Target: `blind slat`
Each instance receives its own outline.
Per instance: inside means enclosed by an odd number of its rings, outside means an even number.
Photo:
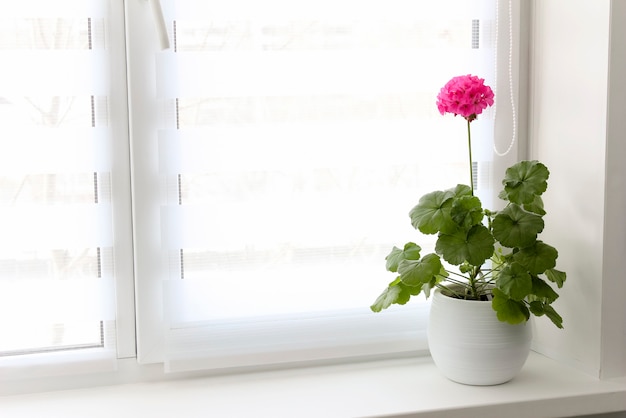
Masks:
[[[3,97],[20,96],[34,96],[38,97],[60,95],[66,96],[91,95],[106,95],[108,91],[108,85],[106,79],[101,76],[101,71],[107,68],[108,60],[105,50],[79,51],[57,50],[52,51],[44,50],[31,51],[21,50],[19,51],[0,51],[0,60],[3,64],[0,68],[0,90]]]
[[[454,50],[446,54],[432,50],[418,50],[379,52],[365,51],[282,52],[239,52],[158,54],[157,93],[161,98],[188,97],[288,96],[342,94],[375,94],[429,91],[441,80],[460,72],[470,73],[481,67],[482,57],[469,50]],[[437,62],[437,66],[431,66],[431,62]],[[442,77],[442,68],[446,73]]]
[[[215,20],[245,19],[269,21],[283,21],[287,18],[321,19],[330,18],[341,20],[354,20],[376,16],[384,16],[390,20],[421,19],[441,18],[445,19],[463,17],[470,15],[479,15],[492,12],[489,7],[484,7],[481,2],[460,0],[427,3],[426,8],[424,2],[417,2],[413,0],[402,0],[359,2],[357,7],[353,1],[324,0],[311,2],[295,2],[288,0],[273,0],[260,3],[246,0],[237,0],[225,2],[208,1],[204,2],[198,2],[193,0],[162,1],[163,8],[166,15],[175,13],[177,18],[183,19],[196,20],[203,16],[210,16]]]
[[[114,320],[114,287],[112,278],[81,278],[79,279],[51,280],[0,280],[0,324],[7,322],[14,322],[17,318],[26,330],[30,323],[61,323],[65,322]]]
[[[26,206],[0,207],[0,230],[4,232],[2,236],[11,238],[0,240],[0,251],[10,254],[14,250],[19,248],[28,249],[82,248],[107,247],[113,246],[113,239],[110,225],[102,220],[111,219],[111,204],[102,203],[98,204],[39,206]]]
[[[24,127],[0,128],[0,134],[5,140],[0,145],[0,175],[11,175],[45,173],[78,173],[109,172],[111,165],[110,132],[107,128],[96,129],[92,128],[78,129],[29,129]],[[90,121],[85,120],[83,124],[88,125]]]
[[[389,245],[395,243],[397,235],[406,235],[405,229],[410,228],[409,219],[399,228],[393,228],[397,222],[372,222],[372,212],[361,209],[378,205],[379,201],[394,196],[383,191],[377,192],[370,190],[369,192],[325,193],[299,193],[292,196],[268,196],[263,198],[233,199],[209,199],[211,203],[194,205],[168,206],[162,208],[162,220],[163,242],[169,249],[184,248],[205,248],[211,251],[245,250],[249,246],[256,248],[280,248],[283,244],[301,248],[332,248],[338,246],[355,246],[365,243],[374,243],[378,245]],[[390,248],[383,247],[377,255],[383,260]],[[384,266],[383,262],[374,262],[374,265]]]
[[[393,120],[400,117],[413,118],[406,110],[398,110],[397,115],[389,116],[382,114],[380,122],[371,122],[385,110],[372,109],[361,113],[355,111],[359,121],[336,122],[328,121],[315,124],[311,121],[306,121],[298,126],[294,122],[283,124],[277,123],[254,127],[213,127],[179,130],[164,130],[159,132],[159,151],[160,169],[163,174],[252,172],[262,170],[300,172],[306,170],[367,166],[374,170],[373,166],[396,166],[415,163],[417,155],[428,153],[436,155],[446,153],[449,164],[463,164],[467,157],[462,147],[451,148],[449,144],[458,139],[460,128],[441,119]],[[430,137],[435,130],[438,134],[438,141],[419,141],[420,137]],[[427,116],[435,113],[428,110]],[[293,120],[302,116],[294,115]]]
[[[87,16],[94,17],[106,17],[108,12],[107,7],[107,2],[99,0],[56,0],[52,1],[46,0],[22,0],[12,2],[2,9],[2,19],[17,18],[50,18],[62,17],[66,18],[75,17],[83,17]]]

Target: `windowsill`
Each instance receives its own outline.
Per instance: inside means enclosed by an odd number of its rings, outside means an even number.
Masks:
[[[508,418],[549,416],[558,417],[626,411],[626,378],[601,381],[532,352],[521,373],[508,384],[489,387],[476,387],[457,384],[442,377],[429,357],[402,359],[245,374],[138,383],[72,390],[0,397],[2,415],[14,418],[40,416],[53,417],[106,417],[149,416],[153,418],[178,416],[185,417],[201,416],[232,417],[258,416],[279,417],[357,417],[374,416],[433,417],[504,416]]]

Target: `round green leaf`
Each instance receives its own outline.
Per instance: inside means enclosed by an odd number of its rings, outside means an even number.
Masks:
[[[470,186],[462,184],[458,184],[453,188],[447,189],[446,191],[452,193],[454,197],[460,198],[461,197],[468,196],[472,196],[472,191],[470,187]]]
[[[397,272],[397,267],[400,261],[404,259],[402,255],[402,251],[398,247],[394,246],[392,250],[385,259],[386,261],[386,269],[391,272]]]
[[[494,251],[494,239],[488,229],[483,225],[475,225],[468,231],[458,229],[452,234],[440,234],[436,244],[436,252],[441,255],[448,262],[454,265],[458,265],[467,261],[470,265],[478,266],[482,265],[484,261],[491,257]]]
[[[425,234],[434,234],[444,229],[449,228],[452,221],[449,216],[449,212],[451,204],[449,200],[453,197],[453,193],[449,191],[435,191],[422,196],[418,204],[409,213],[413,227]]]
[[[400,281],[396,280],[389,285],[378,297],[374,303],[369,308],[374,312],[379,312],[382,310],[387,308],[393,304],[397,304],[404,305],[410,300],[411,294],[405,286],[402,286]]]
[[[533,202],[526,204],[523,205],[523,208],[528,211],[531,212],[535,213],[541,216],[545,215],[546,211],[544,209],[544,205],[543,200],[540,195],[536,195],[533,201]]]
[[[557,250],[553,247],[540,241],[538,241],[532,246],[524,248],[513,254],[513,260],[521,264],[530,273],[536,275],[543,273],[547,270],[555,267],[558,254]]]
[[[498,288],[511,299],[518,301],[522,300],[533,291],[533,283],[530,274],[519,264],[514,262],[503,269],[498,275],[498,281],[497,279]]]
[[[492,291],[494,297],[492,301],[492,308],[496,311],[497,317],[500,321],[509,323],[510,324],[517,324],[522,323],[528,320],[530,316],[530,312],[523,302],[512,300],[508,296],[498,289],[497,288]]]
[[[386,270],[393,272],[397,272],[399,262],[405,259],[411,259],[415,260],[420,258],[421,247],[414,243],[410,242],[405,245],[403,250],[402,250],[394,246],[392,250],[389,255],[385,258],[386,262]]]
[[[430,283],[443,268],[440,258],[435,254],[428,254],[419,260],[404,260],[399,264],[398,269],[402,282],[409,286],[421,286]]]
[[[529,204],[535,201],[535,196],[540,195],[547,189],[547,180],[549,176],[549,172],[546,166],[537,161],[521,161],[507,169],[503,180],[504,192],[501,197],[514,203],[521,204]]]
[[[516,204],[510,204],[503,210],[497,214],[493,220],[492,225],[493,235],[502,245],[510,248],[517,247],[523,248],[531,245],[536,241],[537,235],[544,229],[544,221],[540,216],[526,211]]]
[[[476,196],[465,196],[453,199],[453,201],[450,212],[451,217],[456,224],[462,228],[467,229],[474,225],[480,224],[484,216],[482,209],[481,202]]]

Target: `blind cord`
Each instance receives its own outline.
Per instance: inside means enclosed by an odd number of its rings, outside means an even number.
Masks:
[[[510,103],[512,114],[512,135],[510,143],[506,151],[500,152],[497,148],[495,140],[496,140],[495,134],[493,147],[495,154],[501,157],[506,156],[512,149],[516,141],[517,133],[517,120],[516,107],[514,95],[512,62],[513,48],[513,33],[512,0],[508,0],[508,7],[509,42],[508,55],[508,82]],[[498,53],[499,31],[499,0],[496,0],[496,11],[495,30],[496,34],[495,47],[495,73],[497,78],[498,72]],[[494,111],[494,119],[497,112],[497,104]]]
[[[165,21],[161,5],[160,0],[149,0],[152,9],[156,27],[159,42],[161,49],[165,50],[170,48],[169,38]]]

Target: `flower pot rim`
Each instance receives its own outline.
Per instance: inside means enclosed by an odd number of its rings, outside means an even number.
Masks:
[[[438,294],[441,298],[442,297],[462,303],[473,303],[478,302],[483,304],[487,303],[491,304],[493,300],[484,300],[466,299],[454,298],[456,297],[449,296],[443,293],[442,293],[441,289],[438,288],[434,290],[434,294],[433,297]]]

